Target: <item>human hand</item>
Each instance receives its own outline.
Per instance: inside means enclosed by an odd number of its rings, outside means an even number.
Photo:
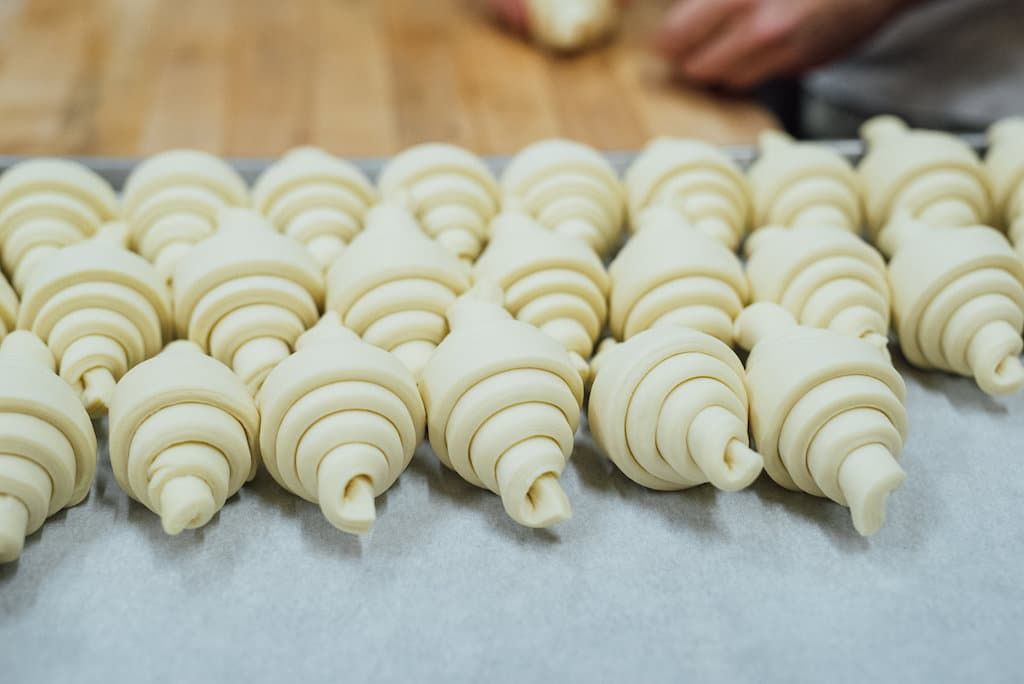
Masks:
[[[656,38],[656,47],[679,71],[682,76],[700,82],[746,89],[772,76],[798,73],[843,55],[880,28],[900,11],[917,0],[676,0]]]

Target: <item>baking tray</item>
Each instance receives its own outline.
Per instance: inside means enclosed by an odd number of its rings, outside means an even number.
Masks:
[[[903,456],[908,481],[890,500],[887,526],[870,541],[857,536],[844,507],[779,488],[764,477],[745,493],[725,494],[706,486],[682,493],[655,493],[629,482],[596,449],[583,426],[563,482],[576,516],[546,532],[523,529],[507,519],[499,500],[441,467],[424,443],[398,483],[378,501],[379,519],[372,534],[360,539],[333,530],[316,507],[285,493],[263,471],[204,529],[171,538],[163,533],[157,518],[118,489],[107,464],[103,422],[98,479],[87,502],[57,515],[27,541],[21,561],[0,567],[0,682],[409,681],[673,681],[796,681],[933,680],[1020,681],[1024,676],[1024,514],[1024,395],[990,399],[966,379],[912,370],[895,354],[907,384],[911,432]],[[120,186],[132,159],[85,159],[86,163]],[[266,165],[260,160],[236,160],[235,165],[250,179]],[[856,140],[833,143],[850,158],[861,154]],[[727,148],[741,164],[755,156],[753,148]],[[371,159],[359,164],[372,176],[382,163]],[[633,155],[609,155],[620,170]]]

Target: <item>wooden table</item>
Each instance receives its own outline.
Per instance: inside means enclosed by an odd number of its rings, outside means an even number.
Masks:
[[[274,156],[297,144],[315,143],[345,156],[384,156],[423,140],[448,140],[485,153],[511,152],[536,139],[562,134],[607,149],[635,149],[657,134],[696,136],[722,143],[748,141],[773,119],[755,104],[716,96],[675,84],[648,47],[649,34],[668,2],[642,0],[630,13],[617,41],[607,47],[571,59],[549,56],[498,28],[474,0],[0,0],[0,154],[143,155],[170,147],[191,146],[230,156]]]

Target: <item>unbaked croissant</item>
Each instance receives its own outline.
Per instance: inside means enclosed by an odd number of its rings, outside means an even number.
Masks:
[[[523,0],[526,4],[530,31],[535,40],[545,46],[564,51],[573,51],[586,47],[603,39],[616,28],[619,15],[618,0]]]
[[[313,147],[300,147],[292,150],[266,170],[255,182],[252,191],[253,206],[270,220],[279,231],[305,244],[317,261],[326,270],[341,251],[362,229],[366,212],[376,199],[376,191],[362,171],[352,164]]]
[[[86,497],[94,479],[96,467],[97,443],[90,419],[72,389],[54,373],[54,358],[40,340],[27,331],[16,331],[7,336],[0,347],[0,501],[0,563],[12,561],[20,556],[26,536],[38,530],[47,518],[63,508],[78,504]]]
[[[256,446],[260,421],[256,406],[246,386],[228,367],[208,356],[193,343],[178,340],[161,353],[128,372],[117,385],[109,411],[109,448],[112,469],[120,488],[160,517],[164,531],[172,535],[207,524],[229,498],[254,476],[258,464]]]
[[[137,166],[126,180],[123,196],[123,216],[131,226],[131,246],[153,264],[167,280],[172,276],[177,264],[192,245],[212,235],[216,228],[218,214],[222,208],[246,206],[248,199],[245,181],[233,168],[221,159],[202,151],[180,149],[163,152],[150,157]]]
[[[262,418],[260,435],[261,453],[268,471],[286,490],[319,505],[326,518],[337,528],[350,533],[368,533],[376,517],[374,498],[388,489],[406,468],[424,434],[425,414],[415,377],[396,357],[363,341],[342,326],[336,313],[331,312],[299,339],[296,352],[271,372],[257,397]]]
[[[471,152],[451,144],[431,143],[409,148],[391,160],[384,168],[378,180],[378,187],[384,200],[404,207],[412,212],[424,231],[458,257],[468,261],[475,260],[486,242],[489,222],[498,211],[500,194],[496,179],[483,161]]]
[[[338,313],[344,325],[368,342],[393,353],[417,375],[449,329],[444,313],[458,295],[470,287],[469,270],[456,257],[422,233],[409,213],[403,209],[382,205],[371,210],[367,217],[365,230],[342,253],[329,272],[327,278],[327,309]]]
[[[16,328],[19,305],[18,297],[4,276],[0,272],[0,340]]]
[[[948,133],[924,130],[912,130],[899,118],[881,115],[870,120],[862,127],[862,135],[869,148],[859,168],[864,186],[868,227],[873,239],[886,255],[890,255],[895,249],[884,228],[896,219],[911,218],[930,225],[961,226],[990,224],[993,212],[984,168],[974,151],[960,139]]]
[[[755,226],[778,225],[786,227],[819,226],[832,226],[859,234],[863,220],[860,179],[852,165],[836,151],[826,146],[812,143],[798,143],[783,132],[770,130],[762,133],[759,139],[760,156],[748,171]]]
[[[750,351],[746,367],[751,406],[750,417],[752,434],[771,478],[783,487],[829,498],[850,508],[855,528],[864,536],[875,534],[884,522],[887,496],[903,482],[905,475],[897,461],[906,435],[905,385],[883,351],[860,340],[830,331],[799,326],[788,311],[772,303],[758,303],[747,308],[737,320],[738,345]]]
[[[292,353],[292,346],[301,333],[317,321],[324,294],[323,276],[319,266],[301,243],[277,233],[265,218],[249,209],[226,209],[221,211],[216,233],[196,245],[178,265],[173,277],[174,310],[178,336],[189,339],[237,373],[252,392],[256,391],[271,369]]]
[[[589,427],[596,441],[625,475],[643,486],[660,490],[679,490],[710,482],[717,488],[731,492],[747,487],[758,477],[764,465],[761,456],[748,447],[747,425],[748,407],[744,368],[732,350],[720,340],[695,330],[673,326],[662,326],[641,333],[620,344],[605,345],[594,361],[595,377],[588,404]]]
[[[1010,117],[995,124],[991,127],[988,134],[990,145],[986,160],[993,196],[1002,224],[1019,251],[1024,255],[1024,117]]]
[[[751,211],[746,178],[734,162],[716,147],[700,141],[665,138],[659,138],[650,143],[626,171],[625,182],[632,231],[643,229],[643,222],[638,220],[642,210],[652,206],[667,206],[675,208],[694,227],[714,238],[734,251],[747,230]]]
[[[474,267],[475,278],[492,281],[505,291],[505,306],[514,317],[539,328],[561,343],[570,354],[581,373],[588,374],[587,362],[593,351],[593,345],[603,329],[607,318],[607,302],[610,280],[600,258],[586,245],[574,239],[548,230],[522,213],[502,213],[492,224],[492,240]]]
[[[514,320],[501,305],[501,292],[484,281],[456,301],[448,312],[452,331],[439,346],[421,374],[420,387],[428,418],[428,435],[435,455],[467,481],[498,494],[509,517],[528,527],[547,527],[571,516],[571,507],[558,479],[572,451],[584,392],[583,381],[565,350],[551,338],[530,325]]]
[[[114,219],[118,212],[117,197],[109,183],[82,164],[68,160],[40,158],[16,163],[0,177],[0,261],[17,291],[21,293],[32,269],[56,250],[93,236],[103,224]]]
[[[887,346],[890,317],[890,292],[885,262],[877,251],[854,234],[838,227],[810,225],[792,228],[768,227],[755,231],[745,243],[748,255],[747,268],[753,301],[768,301],[782,305],[804,326],[830,329],[864,339],[883,349]]]
[[[581,240],[601,255],[609,253],[619,242],[624,222],[625,202],[622,186],[611,164],[593,148],[571,140],[551,139],[532,144],[517,154],[502,174],[503,210],[523,211],[551,230]]]
[[[25,287],[18,319],[19,327],[33,332],[47,344],[58,361],[60,375],[79,393],[90,415],[99,416],[106,412],[116,382],[132,367],[159,352],[173,334],[170,293],[164,279],[148,261],[126,249],[127,227],[124,223],[106,224],[92,239],[62,249],[37,265]]]
[[[731,345],[733,337],[733,322],[750,295],[747,279],[738,257],[720,242],[693,228],[672,209],[665,207],[652,207],[637,218],[641,229],[626,244],[609,268],[612,283],[609,314],[609,328],[616,339],[623,340],[656,325],[673,324],[691,328],[710,334]]]

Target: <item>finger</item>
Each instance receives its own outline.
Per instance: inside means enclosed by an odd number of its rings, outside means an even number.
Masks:
[[[529,24],[529,17],[527,4],[527,0],[491,0],[491,4],[496,14],[507,27],[515,31],[523,33],[527,32]]]
[[[692,51],[700,46],[725,24],[731,14],[726,7],[730,4],[719,0],[680,0],[673,5],[655,39],[656,48],[670,60],[675,61],[686,58]]]
[[[755,48],[746,21],[737,19],[726,24],[709,39],[685,56],[677,59],[676,63],[679,70],[683,75],[691,79],[708,82],[723,82],[731,69],[739,65],[742,60],[754,57]]]
[[[749,89],[775,76],[788,75],[799,70],[799,65],[791,50],[785,44],[757,53],[756,59],[750,59],[736,66],[722,82],[732,88],[742,90]]]

